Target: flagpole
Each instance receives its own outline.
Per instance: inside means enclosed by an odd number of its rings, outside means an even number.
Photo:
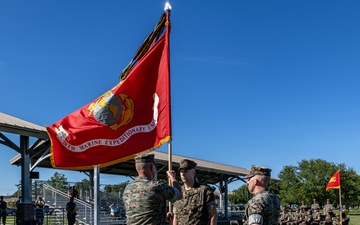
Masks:
[[[171,142],[172,141],[168,142],[168,169],[171,170],[172,170],[172,147]],[[169,21],[169,14],[171,10],[171,6],[168,1],[167,3],[166,1],[164,9],[165,13],[166,11],[167,17],[167,21]],[[170,77],[169,79],[169,87],[170,85]],[[169,72],[169,78],[170,76],[170,70]],[[170,89],[169,92],[169,94],[171,97],[170,93]],[[171,103],[171,98],[170,100],[170,105]],[[170,116],[170,121],[171,119],[171,115]],[[169,29],[169,28],[170,27],[166,28]],[[171,109],[170,112],[171,113]],[[169,40],[168,41],[169,43]],[[170,69],[170,66],[169,67]],[[170,122],[171,124],[171,121]]]
[[[167,32],[166,30],[167,34],[166,34],[168,45],[169,45],[169,31],[170,27],[169,20],[170,15],[169,15],[171,10],[171,6],[169,2],[167,1],[165,4],[164,10],[166,13],[166,20]],[[171,139],[169,143],[168,141],[168,170],[172,170],[172,148]],[[168,83],[169,87],[169,103],[171,107],[171,103],[170,86],[170,65],[167,67],[169,68],[169,79]],[[171,123],[171,109],[170,111],[170,125]],[[168,58],[168,63],[170,64],[170,59]],[[169,48],[169,46],[167,47]],[[169,55],[167,56],[169,57]]]
[[[168,170],[172,170],[172,145],[171,140],[168,144]],[[173,205],[171,201],[168,201],[168,205],[169,203],[168,208],[169,206],[168,211],[171,212],[173,211]],[[172,187],[173,185],[172,183],[169,179],[169,183]]]
[[[339,187],[339,200],[340,208],[339,206],[340,218],[340,224],[341,224],[343,219],[342,216],[342,209],[341,194],[341,187]]]
[[[172,169],[172,145],[171,141],[169,142],[168,143],[168,170],[171,171]],[[169,15],[171,10],[171,6],[168,0],[165,4],[164,11],[166,12],[167,16],[167,24],[169,21]],[[169,201],[169,212],[172,212],[172,202]],[[170,107],[171,105],[171,99],[170,90],[169,91],[170,98],[169,101]],[[170,85],[170,65],[169,68],[169,87]],[[169,182],[172,187],[173,186],[172,181],[171,183],[169,179]],[[170,121],[171,119],[171,109],[170,111]],[[167,29],[170,29],[168,26]],[[169,45],[169,41],[168,39],[168,43]],[[169,62],[170,64],[170,60],[169,58]],[[170,24],[166,25],[169,26],[169,25]],[[169,30],[166,31],[169,32]],[[166,37],[169,38],[168,36]],[[170,89],[170,87],[168,88]],[[168,47],[169,49],[169,46]],[[170,122],[171,124],[171,121]]]
[[[172,145],[170,141],[168,144],[168,170],[172,170]]]

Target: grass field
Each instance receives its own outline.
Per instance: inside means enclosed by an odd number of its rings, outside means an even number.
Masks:
[[[350,220],[349,224],[354,225],[360,225],[360,209],[356,209],[358,210],[350,210]]]
[[[356,209],[358,210],[350,210],[350,225],[360,225],[360,209]],[[6,225],[15,225],[15,217],[11,216],[8,216],[7,218]],[[53,223],[55,222],[50,220],[48,221],[44,221],[44,225],[57,224],[62,224],[60,223]],[[228,225],[231,223],[227,222],[219,222],[216,224],[221,225]],[[64,221],[65,223],[63,224],[67,224],[66,221]],[[240,220],[239,223],[240,224],[241,224]]]
[[[65,224],[63,225],[67,224],[67,222],[66,217],[59,217],[49,216],[44,218],[44,222],[43,225],[53,225],[58,224],[60,225]],[[6,223],[6,225],[16,225],[15,219],[17,218],[14,216],[7,216]]]

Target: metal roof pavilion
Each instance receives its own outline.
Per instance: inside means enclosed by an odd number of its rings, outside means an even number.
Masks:
[[[50,141],[47,133],[45,127],[40,126],[27,121],[22,120],[0,112],[0,138],[4,139],[6,140],[0,140],[1,143],[15,150],[18,149],[7,139],[3,133],[4,132],[16,134],[23,136],[35,137],[39,139],[36,143],[31,146],[32,149],[29,154],[32,168],[34,166],[44,168],[53,168],[50,161],[49,157],[43,157],[49,154]],[[229,183],[234,181],[241,180],[243,176],[249,173],[249,170],[242,168],[203,160],[179,155],[172,155],[172,166],[174,170],[178,170],[180,160],[186,158],[197,162],[197,176],[200,182],[206,184],[216,184],[220,182],[224,179],[228,179]],[[128,176],[136,176],[136,173],[134,165],[134,160],[130,160],[125,162],[120,163],[100,169],[100,173]],[[163,152],[154,151],[155,157],[159,172],[158,177],[165,179],[166,177],[166,170],[168,163],[168,154]],[[21,153],[10,160],[10,163],[14,165],[20,166],[21,162]]]
[[[22,202],[31,204],[31,182],[30,173],[35,167],[48,168],[53,168],[50,161],[50,151],[51,143],[47,133],[45,127],[40,126],[0,112],[0,143],[20,153],[9,161],[13,165],[21,166],[21,188]],[[204,160],[172,154],[172,169],[178,171],[180,161],[185,158],[193,160],[197,163],[196,173],[200,183],[217,185],[224,195],[224,206],[226,210],[227,208],[228,188],[228,184],[235,181],[240,180],[245,182],[243,177],[251,171],[246,169],[229,165],[221,164]],[[135,164],[134,160],[127,161],[103,168],[98,169],[98,173],[118,175],[133,177],[137,175],[135,168]],[[167,179],[166,173],[168,166],[168,154],[163,152],[154,151],[155,159],[158,169],[158,178],[163,179]],[[19,146],[4,134],[6,133],[16,134],[20,136]],[[30,147],[30,137],[37,139]],[[94,180],[94,171],[89,171],[92,178],[90,181]],[[225,211],[225,217],[227,217],[227,210]]]

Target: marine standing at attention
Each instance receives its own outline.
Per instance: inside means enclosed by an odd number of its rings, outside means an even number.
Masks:
[[[167,171],[167,175],[172,185],[172,186],[156,181],[157,173],[156,166],[154,162],[154,154],[147,155],[143,155],[135,158],[135,165],[138,175],[133,182],[127,185],[123,194],[123,199],[125,207],[127,220],[127,225],[140,225],[149,224],[164,225],[170,214],[167,215],[166,200],[173,202],[182,198],[181,186],[177,181],[175,171]]]
[[[248,179],[247,183],[246,183],[249,191],[253,196],[253,198],[249,200],[247,206],[245,210],[245,214],[246,220],[244,224],[251,225],[274,225],[278,224],[279,219],[280,215],[280,203],[279,199],[276,194],[268,190],[268,186],[270,181],[271,169],[266,168],[258,166],[252,166],[250,173],[244,177]]]
[[[315,209],[320,209],[320,208],[319,204],[318,204],[316,199],[314,197],[313,201],[313,205],[312,203],[311,208],[314,212]]]
[[[332,204],[330,203],[330,199],[327,199],[326,204],[324,206],[324,210],[323,208],[324,215],[327,215],[330,210],[332,211],[334,209]]]
[[[215,197],[213,190],[209,187],[205,185],[202,185],[196,181],[195,177],[196,173],[195,169],[197,164],[193,160],[184,159],[180,161],[180,166],[179,168],[181,180],[182,180],[184,184],[182,188],[183,195],[183,199],[182,199],[174,204],[173,213],[174,211],[174,218],[173,225],[216,225],[218,217],[217,213]]]

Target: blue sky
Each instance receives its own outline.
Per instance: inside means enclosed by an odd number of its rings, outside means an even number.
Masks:
[[[169,1],[172,6],[171,58],[173,153],[200,159],[247,168],[254,164],[272,168],[274,177],[287,165],[298,165],[299,161],[319,158],[334,163],[343,163],[359,172],[360,116],[360,41],[360,2],[356,0],[341,1],[327,0],[253,0],[205,1]],[[67,0],[59,1],[0,1],[0,76],[1,112],[44,126],[50,125],[93,100],[117,84],[119,75],[158,20],[163,10],[165,1],[147,1],[143,0],[123,1],[110,0],[104,1]],[[20,169],[10,165],[9,161],[17,153],[4,145],[0,145],[0,194],[13,193],[20,178]],[[79,172],[59,171],[67,176],[69,181],[79,181],[87,177]],[[112,176],[101,176],[103,183],[119,183],[126,179]],[[43,180],[49,179],[56,170],[36,169]],[[243,183],[233,183],[229,189],[237,188]],[[166,152],[166,147],[159,150]]]

